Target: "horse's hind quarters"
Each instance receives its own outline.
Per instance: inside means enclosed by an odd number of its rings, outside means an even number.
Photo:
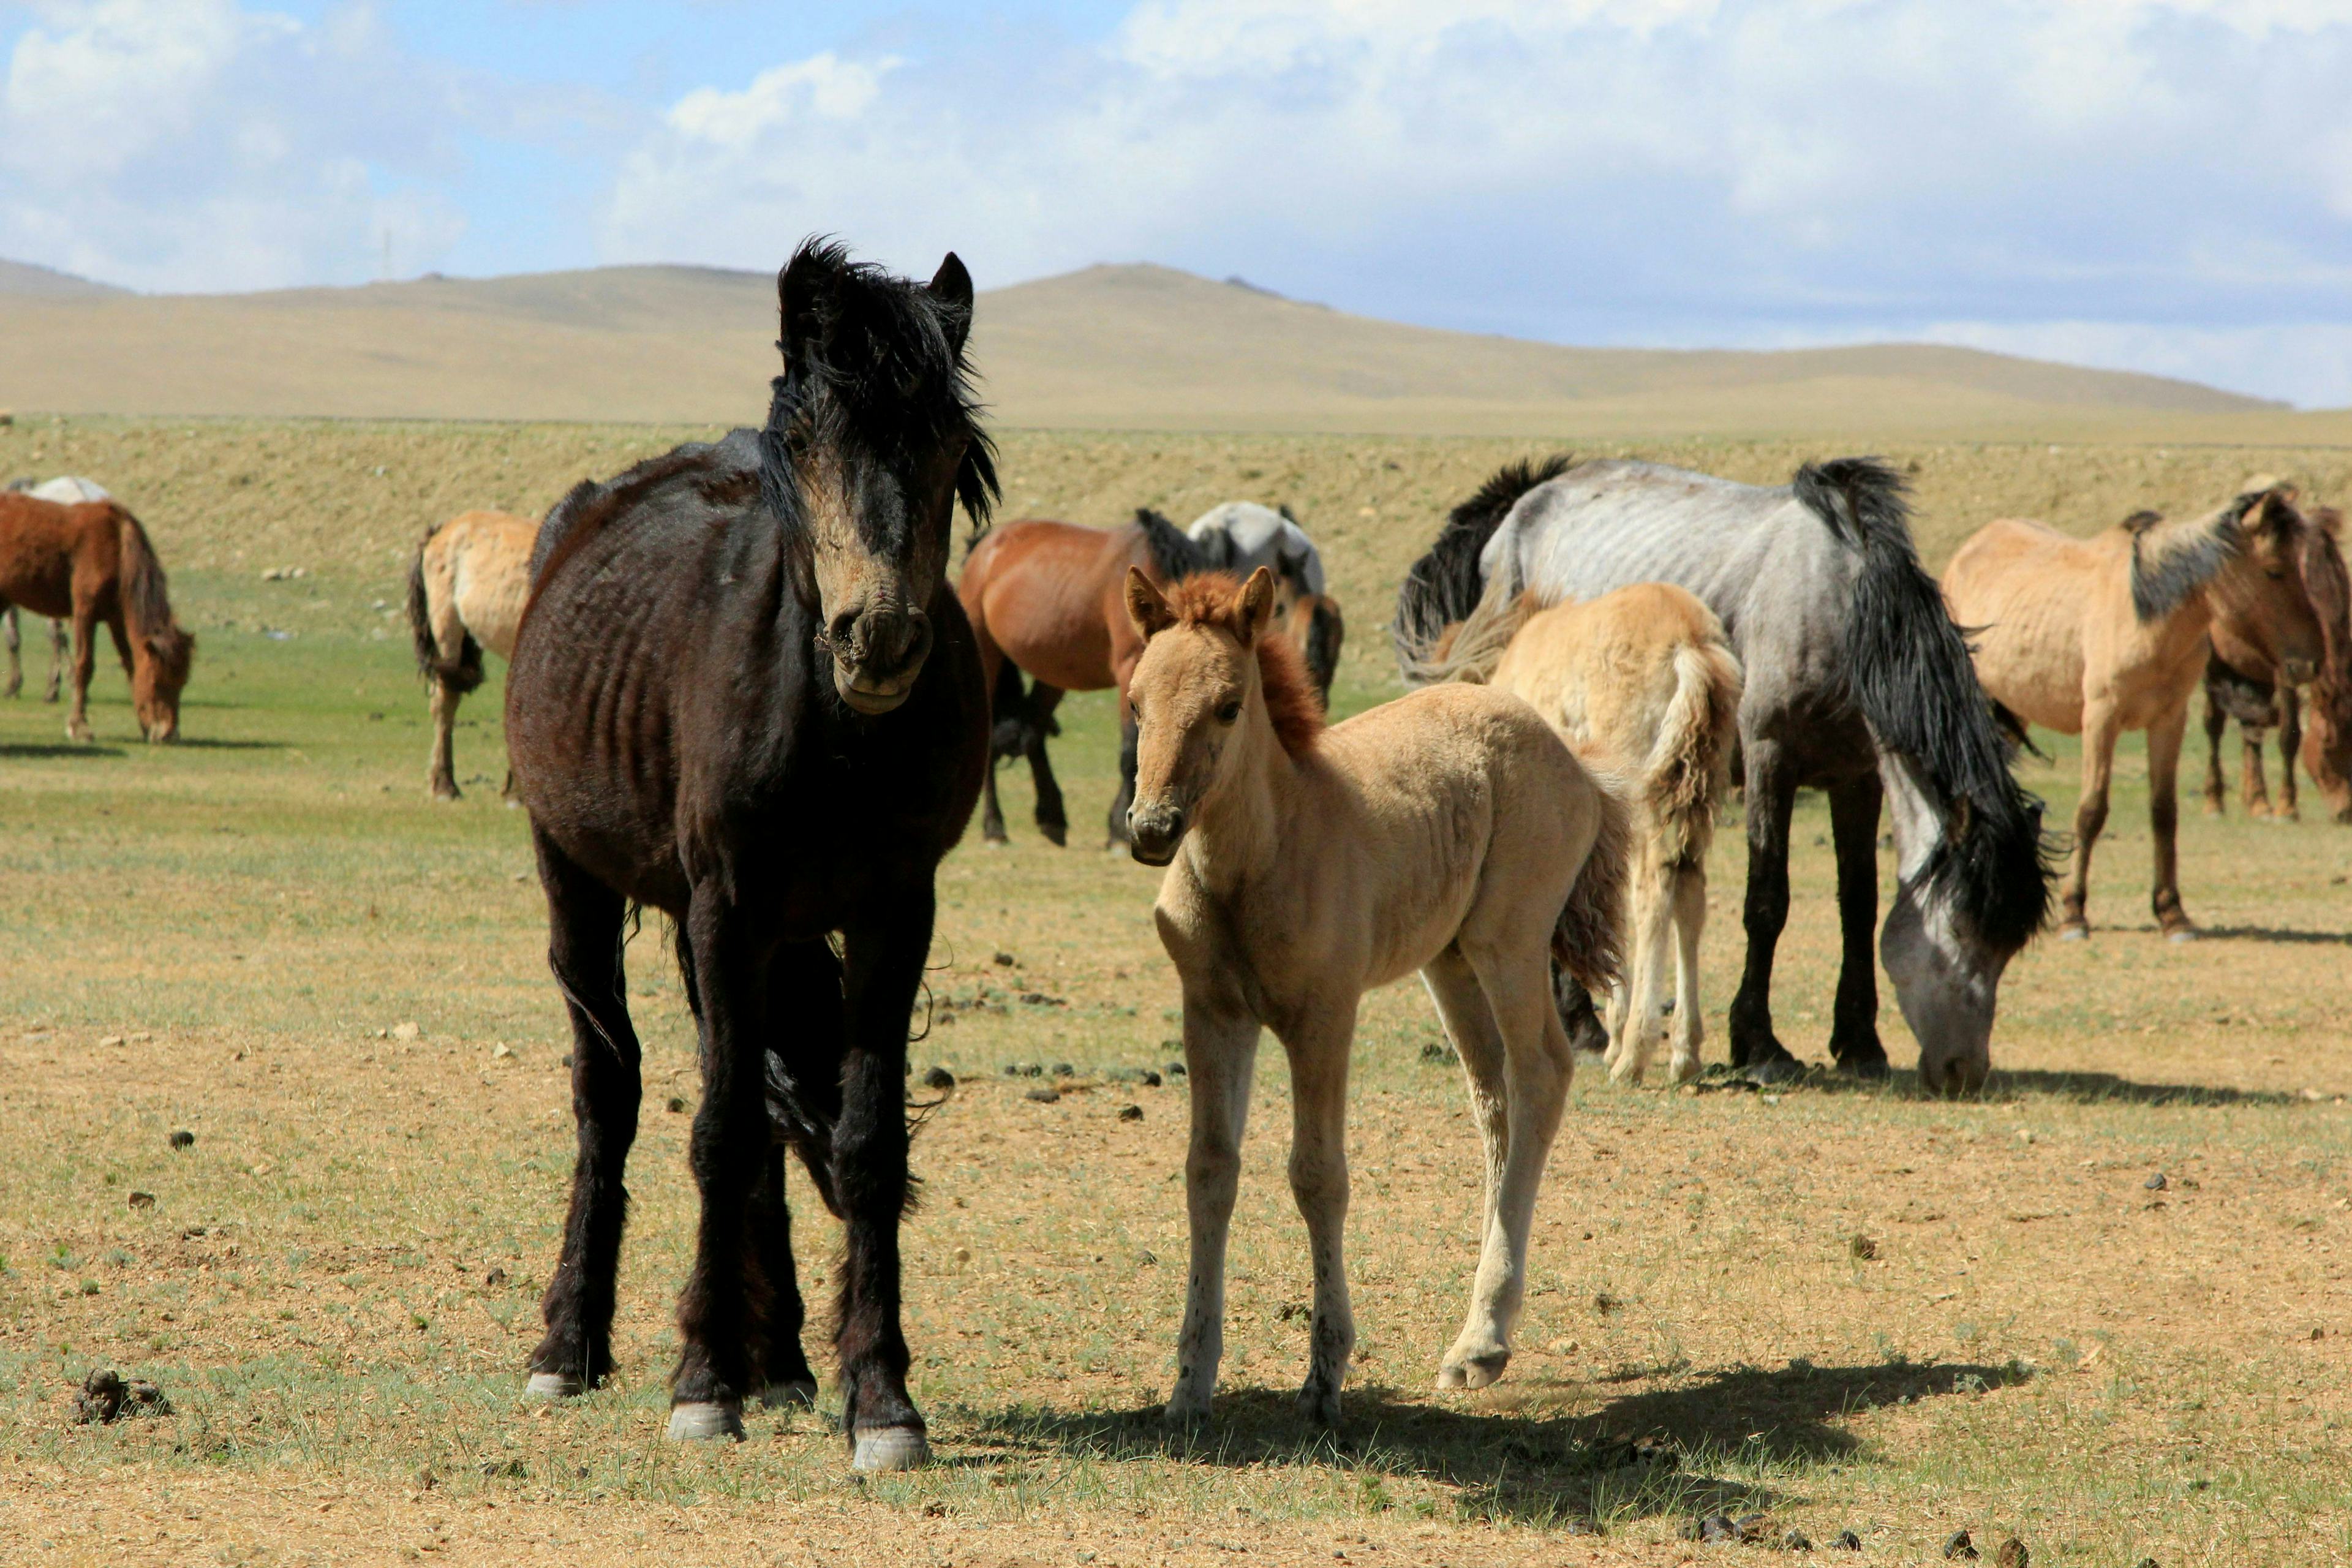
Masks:
[[[903,1426],[861,1430],[853,1435],[852,1469],[867,1473],[909,1470],[929,1464],[931,1455],[926,1434],[922,1427]]]
[[[692,1441],[732,1438],[740,1441],[744,1436],[740,1401],[715,1401],[680,1402],[672,1407],[667,1435],[673,1440]]]
[[[814,1379],[798,1379],[785,1382],[771,1382],[762,1388],[759,1395],[760,1404],[768,1410],[814,1409],[818,1390]]]
[[[579,1396],[586,1391],[583,1380],[572,1374],[559,1372],[539,1371],[531,1373],[527,1383],[525,1392],[527,1396],[552,1402],[557,1402]]]

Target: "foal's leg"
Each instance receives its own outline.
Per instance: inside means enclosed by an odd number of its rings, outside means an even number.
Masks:
[[[0,605],[0,640],[5,640],[7,663],[7,676],[3,695],[10,699],[16,699],[21,691],[23,676],[20,659],[20,619],[17,608],[14,605]]]
[[[2300,821],[2296,779],[2297,755],[2301,743],[2300,696],[2297,689],[2281,680],[2277,692],[2282,776],[2278,816],[2288,821]]]
[[[1191,1130],[1186,1168],[1190,1254],[1186,1304],[1178,1343],[1176,1378],[1164,1415],[1172,1426],[1203,1419],[1208,1414],[1221,1363],[1225,1258],[1260,1025],[1235,998],[1209,995],[1186,986],[1183,1029],[1191,1107]]]
[[[2121,728],[2111,705],[2086,706],[2082,744],[2082,787],[2075,820],[2068,870],[2061,884],[2062,921],[2058,934],[2062,940],[2086,940],[2089,930],[2086,916],[2088,875],[2092,854],[2107,816],[2114,752]]]
[[[1066,845],[1067,819],[1063,795],[1052,769],[1046,748],[1047,738],[1052,730],[1052,716],[1064,694],[1064,689],[1037,680],[1031,687],[1030,706],[1034,725],[1025,749],[1035,793],[1034,820],[1043,836],[1058,847]]]
[[[2186,703],[2178,710],[2158,719],[2147,731],[2151,827],[2155,848],[2155,878],[2151,903],[2163,934],[2171,941],[2188,941],[2195,937],[2197,929],[2183,910],[2177,879],[2178,764],[2187,721]]]
[[[427,791],[433,799],[454,800],[461,797],[454,774],[453,742],[455,715],[461,698],[447,683],[436,677],[430,679],[429,707],[433,733]]]
[[[639,1047],[626,1008],[623,952],[625,901],[534,829],[533,838],[550,916],[549,963],[565,1003],[572,1032],[572,1078],[577,1152],[562,1254],[542,1299],[546,1335],[530,1358],[530,1393],[550,1398],[575,1394],[600,1383],[612,1368],[610,1340],[616,1265],[627,1205],[624,1168],[635,1134],[641,1090]]]
[[[1421,972],[1463,1065],[1466,1087],[1482,1139],[1481,1261],[1470,1314],[1455,1342],[1443,1356],[1436,1384],[1439,1388],[1484,1386],[1499,1376],[1509,1356],[1507,1346],[1485,1331],[1479,1310],[1490,1259],[1496,1252],[1498,1202],[1510,1151],[1511,1131],[1504,1041],[1486,994],[1470,963],[1457,946],[1450,946]]]
[[[1746,767],[1746,822],[1749,853],[1748,874],[1744,912],[1747,940],[1746,969],[1729,1012],[1730,1064],[1761,1081],[1795,1076],[1802,1068],[1776,1037],[1770,1014],[1770,984],[1777,943],[1787,921],[1790,893],[1788,869],[1789,837],[1796,784],[1779,741],[1759,736],[1743,740]]]
[[[1507,1129],[1499,1178],[1496,1181],[1471,1305],[1461,1333],[1441,1367],[1440,1386],[1482,1387],[1500,1378],[1510,1356],[1510,1335],[1524,1301],[1528,1246],[1535,1202],[1573,1075],[1572,1055],[1543,983],[1543,957],[1539,950],[1511,956],[1483,951],[1468,955],[1503,1046],[1505,1086],[1500,1096]]]
[[[1345,997],[1317,1010],[1311,1019],[1286,1040],[1293,1081],[1294,1130],[1288,1173],[1294,1196],[1308,1231],[1314,1279],[1314,1304],[1309,1371],[1297,1399],[1302,1415],[1328,1426],[1339,1423],[1340,1396],[1356,1338],[1344,1262],[1344,1228],[1350,1193],[1345,1143],[1347,1076],[1356,1018],[1356,998]]]
[[[751,916],[730,901],[713,878],[692,889],[684,923],[699,1015],[702,1100],[693,1122],[688,1156],[701,1200],[695,1261],[677,1307],[682,1346],[673,1378],[669,1435],[676,1439],[741,1436],[741,1407],[761,1357],[754,1335],[766,1315],[765,1284],[751,1241],[751,1214],[768,1146],[765,1078],[769,950]]]
[[[1703,1031],[1698,980],[1699,948],[1706,912],[1706,882],[1704,860],[1695,856],[1677,868],[1675,890],[1675,923],[1676,942],[1676,994],[1671,1076],[1675,1082],[1689,1082],[1701,1075],[1700,1052]]]
[[[1611,1079],[1617,1083],[1639,1083],[1664,1031],[1667,967],[1671,958],[1675,868],[1662,861],[1654,825],[1644,823],[1630,893],[1633,959],[1616,990],[1622,1002],[1612,1007],[1612,1043],[1609,1058]]]
[[[921,879],[877,899],[877,914],[845,931],[845,995],[847,1052],[840,1068],[841,1108],[833,1133],[832,1173],[846,1228],[845,1254],[840,1284],[836,1345],[844,1398],[844,1426],[852,1441],[855,1468],[893,1471],[923,1464],[929,1457],[927,1428],[906,1387],[909,1357],[901,1320],[899,1226],[910,1196],[905,1079],[909,1019],[929,948],[935,908],[931,884]]]
[[[1888,1073],[1887,1058],[1877,1030],[1876,963],[1874,949],[1878,872],[1876,841],[1884,787],[1874,768],[1832,786],[1829,793],[1836,864],[1843,954],[1830,1046],[1833,1061],[1843,1070],[1863,1078],[1885,1078]]]
[[[2206,698],[2204,727],[2209,744],[2208,764],[2204,792],[2205,811],[2208,816],[2225,816],[2227,788],[2221,757],[2229,718],[2209,680],[2204,689]]]

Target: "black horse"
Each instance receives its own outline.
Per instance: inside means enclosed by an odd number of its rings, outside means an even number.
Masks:
[[[909,1397],[900,1314],[898,1225],[910,1198],[904,1077],[909,1023],[933,929],[935,869],[972,815],[987,761],[989,705],[971,631],[944,576],[956,502],[982,528],[996,492],[992,447],[978,425],[963,358],[973,301],[968,272],[951,253],[927,288],[849,261],[838,245],[803,244],[779,278],[783,364],[765,429],[677,448],[607,482],[579,485],[549,514],[533,555],[534,591],[508,676],[508,738],[550,910],[550,962],[572,1018],[578,1151],[562,1255],[543,1299],[547,1334],[530,1359],[533,1392],[562,1397],[607,1374],[626,1160],[640,1105],[639,1048],[626,1007],[621,946],[633,905],[667,912],[699,1036],[704,1096],[692,1127],[691,1163],[702,1202],[696,1262],[678,1305],[683,1346],[673,1378],[672,1436],[740,1436],[743,1400],[813,1401],[782,1176],[789,1145],[847,1228],[836,1340],[845,1424],[859,1469],[904,1468],[929,1457],[925,1423]]]

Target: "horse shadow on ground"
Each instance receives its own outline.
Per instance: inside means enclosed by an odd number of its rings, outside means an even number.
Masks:
[[[0,759],[17,760],[65,760],[120,758],[126,754],[121,747],[84,742],[0,742]]]
[[[2200,928],[2200,941],[2237,941],[2287,944],[2312,944],[2352,946],[2352,931],[2313,931],[2240,925]]]
[[[2281,1107],[2303,1103],[2299,1096],[2284,1092],[2196,1084],[2139,1082],[2108,1072],[1996,1068],[1984,1092],[1956,1103],[1998,1103],[2032,1099],[2052,1099],[2079,1105],[2110,1104],[2151,1107]],[[1897,1069],[1883,1079],[1864,1079],[1829,1068],[1816,1068],[1799,1079],[1763,1087],[1738,1076],[1732,1069],[1711,1066],[1699,1085],[1702,1093],[1787,1093],[1859,1094],[1888,1099],[1939,1103],[1948,1098],[1929,1093],[1921,1088],[1916,1070]]]
[[[235,752],[259,751],[283,751],[289,749],[289,743],[281,741],[182,736],[173,743],[183,749]]]
[[[1385,1506],[1384,1480],[1423,1480],[1454,1489],[1462,1514],[1548,1527],[1619,1525],[1639,1519],[1769,1510],[1783,1495],[1769,1485],[1717,1473],[1736,1466],[1751,1475],[1851,1458],[1863,1446],[1842,1424],[1853,1415],[1893,1405],[1975,1394],[2027,1380],[2026,1367],[1893,1360],[1873,1364],[1820,1366],[1800,1359],[1780,1369],[1734,1367],[1674,1386],[1625,1394],[1582,1415],[1460,1409],[1408,1399],[1392,1387],[1350,1389],[1337,1434],[1308,1425],[1286,1391],[1251,1389],[1219,1394],[1211,1422],[1188,1431],[1168,1428],[1159,1405],[1113,1411],[1067,1412],[1025,1407],[977,1417],[983,1441],[999,1447],[998,1465],[1030,1457],[1098,1462],[1162,1457],[1232,1468],[1314,1465],[1352,1472],[1369,1505]],[[1572,1386],[1530,1379],[1525,1394]]]

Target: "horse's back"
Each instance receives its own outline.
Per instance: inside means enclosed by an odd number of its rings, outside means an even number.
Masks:
[[[1150,567],[1139,530],[1131,525],[1108,530],[1047,520],[1024,520],[997,526],[972,550],[957,590],[966,613],[980,631],[1012,662],[1039,680],[1069,690],[1100,689],[1114,685],[1112,614],[1118,607],[1128,563]]]
[[[1941,584],[1953,619],[1968,635],[1979,680],[1993,700],[2031,722],[2071,734],[2082,730],[2086,662],[2085,627],[2114,595],[2115,552],[2106,539],[2077,540],[2031,519],[2000,519],[1986,524],[1965,542],[1947,567]]]
[[[1646,583],[1618,589],[1589,602],[1564,602],[1534,615],[1513,638],[1488,683],[1524,698],[1560,731],[1580,759],[1614,769],[1641,769],[1672,721],[1695,654],[1707,680],[1728,683],[1736,707],[1739,670],[1719,620],[1696,595],[1670,584]]]
[[[1221,537],[1229,542],[1217,567],[1243,578],[1261,565],[1295,579],[1306,594],[1321,596],[1328,589],[1320,552],[1298,523],[1276,510],[1253,501],[1228,501],[1210,510],[1187,526],[1186,535],[1197,543],[1207,544]]]
[[[121,563],[120,518],[127,516],[112,501],[61,502],[39,499],[25,491],[0,492],[0,600],[37,615],[61,619],[73,614],[74,584],[78,575],[97,590],[110,590],[119,579]]]

